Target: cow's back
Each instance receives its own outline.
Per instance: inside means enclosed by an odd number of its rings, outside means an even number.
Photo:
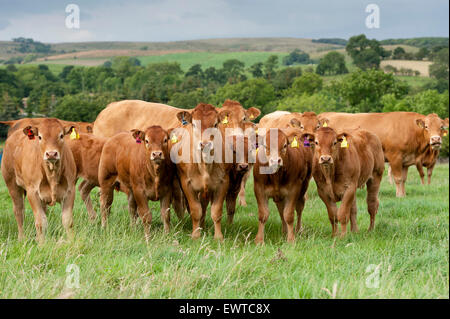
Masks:
[[[167,105],[158,103],[154,103],[137,100],[123,100],[125,101],[114,102],[108,105],[105,109],[100,112],[95,121],[93,131],[94,135],[102,137],[111,137],[116,134],[134,129],[144,130],[148,127],[154,125],[159,125],[165,129],[172,128],[178,126],[179,122],[176,115],[183,110]]]
[[[89,134],[81,133],[79,139],[74,139],[66,138],[66,141],[72,152],[75,162],[77,169],[77,176],[88,180],[98,186],[98,170],[102,149],[106,141],[106,139]]]
[[[266,115],[262,118],[261,119],[258,125],[259,128],[284,128],[288,127],[291,119],[295,118],[301,114],[299,113],[292,113],[285,111],[276,111]]]
[[[416,136],[420,135],[420,130],[415,120],[424,116],[420,114],[412,112],[367,113],[361,113],[355,114],[327,112],[319,115],[320,120],[329,119],[329,126],[339,131],[343,131],[360,127],[360,128],[373,133],[380,139],[384,150],[397,150],[408,153],[414,153],[417,146],[417,140]]]
[[[379,138],[373,133],[369,131],[360,129],[353,132],[351,141],[349,143],[353,142],[355,144],[357,152],[359,158],[360,168],[359,186],[362,186],[372,175],[375,170],[379,175],[382,175],[384,168],[384,155],[381,142]]]

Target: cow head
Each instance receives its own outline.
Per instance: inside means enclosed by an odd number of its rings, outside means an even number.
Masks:
[[[304,133],[301,138],[303,139],[307,139],[314,150],[315,154],[315,158],[318,158],[318,163],[322,166],[332,166],[335,162],[338,157],[341,148],[345,147],[343,144],[350,136],[348,132],[336,133],[331,127],[322,127],[313,134],[308,133]]]
[[[308,133],[313,133],[319,129],[324,121],[320,121],[317,117],[316,113],[312,112],[306,112],[304,113],[291,119],[290,124],[291,127],[296,127],[302,130],[303,132]]]
[[[252,144],[250,143],[247,137],[240,135],[231,136],[227,137],[226,142],[226,147],[229,147],[232,152],[232,160],[233,166],[235,171],[239,173],[244,174],[249,171],[250,167],[250,162],[254,163],[254,150],[257,148]],[[250,154],[251,159],[252,160],[248,159]]]
[[[218,129],[221,122],[230,117],[230,112],[227,110],[223,110],[219,112],[211,104],[207,104],[201,103],[196,106],[190,113],[186,111],[182,111],[177,114],[177,118],[183,123],[184,120],[188,124],[192,125],[193,136],[195,140],[199,141],[198,146],[201,150],[205,152],[209,152],[214,149],[214,144],[211,138],[213,136],[204,131],[213,128]],[[209,131],[213,133],[213,131]]]
[[[425,137],[428,141],[433,150],[439,150],[441,146],[442,142],[442,136],[448,134],[447,127],[448,129],[448,118],[444,120],[440,119],[439,116],[433,113],[426,116],[422,118],[416,119],[416,124],[423,130]]]
[[[254,107],[250,107],[247,111],[239,102],[230,100],[226,100],[223,104],[221,111],[228,111],[228,117],[224,118],[221,122],[221,129],[240,129],[245,132],[246,123],[250,123],[257,118],[261,114],[260,110]]]
[[[287,154],[288,150],[289,142],[288,138],[284,132],[280,129],[271,128],[267,130],[266,134],[262,138],[263,143],[260,145],[258,145],[259,152],[262,152],[262,155],[257,156],[265,156],[269,168],[271,173],[276,173],[283,165],[286,159]]]
[[[149,158],[151,162],[155,164],[159,164],[167,158],[169,158],[168,146],[168,142],[169,136],[167,132],[159,126],[150,126],[145,131],[135,130],[131,130],[133,138],[135,138],[137,142],[144,145]]]
[[[63,126],[57,119],[45,119],[37,126],[28,126],[23,129],[23,133],[31,140],[37,139],[42,157],[45,162],[53,167],[60,162],[63,150],[65,144],[64,140],[64,136],[71,133],[75,127],[72,125]]]

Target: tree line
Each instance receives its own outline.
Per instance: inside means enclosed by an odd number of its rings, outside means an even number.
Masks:
[[[332,51],[319,60],[317,64],[301,65],[306,61],[298,49],[287,56],[295,61],[286,67],[286,58],[281,62],[275,54],[264,61],[248,66],[238,59],[225,60],[221,68],[210,67],[204,68],[198,64],[191,66],[185,73],[177,62],[156,63],[142,66],[137,58],[116,57],[101,66],[91,67],[66,66],[58,75],[53,74],[46,65],[36,65],[17,68],[12,64],[0,70],[0,119],[5,120],[21,117],[51,116],[72,121],[94,121],[98,113],[110,102],[126,99],[136,99],[163,103],[184,108],[194,108],[200,101],[220,105],[226,99],[238,100],[246,108],[254,106],[261,109],[263,115],[278,109],[297,112],[312,111],[319,113],[326,111],[359,112],[414,111],[425,114],[434,112],[443,118],[448,116],[448,48],[440,50],[432,67],[437,69],[433,80],[424,86],[413,90],[410,85],[394,76],[379,69],[379,64],[372,62],[376,54],[380,60],[385,54],[381,45],[358,35],[349,39],[346,50],[356,66],[356,71],[349,73],[344,57],[340,52]],[[329,78],[325,76],[342,74],[342,76]],[[3,127],[0,135],[5,136],[6,131]]]

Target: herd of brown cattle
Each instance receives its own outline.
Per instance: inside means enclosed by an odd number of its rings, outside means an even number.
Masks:
[[[263,117],[257,125],[251,122],[261,114],[257,108],[244,109],[238,102],[228,100],[219,108],[203,103],[191,110],[181,109],[162,104],[133,100],[126,100],[109,104],[98,116],[94,123],[69,122],[51,118],[31,118],[2,122],[10,127],[4,149],[1,171],[13,203],[19,238],[23,240],[24,200],[27,196],[34,215],[37,240],[43,242],[47,225],[46,208],[60,202],[62,209],[62,222],[68,236],[72,238],[73,214],[76,181],[82,179],[78,188],[91,221],[97,218],[90,197],[92,188],[100,187],[101,224],[105,227],[113,202],[114,190],[127,194],[131,222],[141,219],[147,241],[152,217],[148,204],[149,200],[160,201],[160,212],[165,231],[169,231],[171,205],[180,219],[187,210],[192,220],[192,238],[198,238],[205,226],[206,209],[211,203],[211,217],[214,223],[214,238],[222,240],[221,221],[224,201],[226,203],[227,221],[232,224],[238,196],[241,205],[245,205],[245,184],[252,171],[254,176],[254,191],[258,207],[259,226],[255,242],[264,243],[264,227],[269,215],[268,199],[272,198],[278,209],[282,223],[282,229],[290,243],[295,240],[295,233],[301,232],[301,217],[311,176],[315,180],[319,196],[325,204],[334,236],[338,234],[337,223],[341,225],[340,235],[345,236],[349,220],[352,231],[358,231],[357,223],[356,190],[367,185],[367,202],[370,219],[369,231],[373,229],[379,204],[378,193],[384,170],[384,163],[388,161],[395,183],[397,197],[406,196],[405,185],[409,165],[416,165],[424,184],[423,166],[428,167],[428,184],[438,156],[443,136],[447,135],[448,119],[442,120],[436,114],[424,115],[408,112],[349,114],[345,113],[293,113],[277,111]],[[189,161],[173,162],[171,154],[181,142],[186,143],[190,156]],[[219,156],[220,160],[207,161],[194,159],[197,150]],[[220,145],[215,145],[206,130],[214,128],[222,133]],[[231,161],[223,160],[227,153],[234,154]],[[236,130],[237,134],[225,135],[227,129]],[[243,144],[244,156],[239,156],[239,146]],[[294,229],[295,210],[297,214],[297,222]],[[248,136],[248,129],[257,133]]]

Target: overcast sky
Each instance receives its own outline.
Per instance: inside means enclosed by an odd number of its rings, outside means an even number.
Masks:
[[[368,37],[380,39],[431,36],[449,36],[449,2],[445,0],[374,0],[370,1],[354,0],[316,0],[312,1],[290,0],[116,0],[0,0],[0,40],[10,40],[15,37],[29,37],[42,42],[117,41],[165,41],[233,37],[294,37],[307,38],[336,37],[347,38],[356,34],[365,33]],[[65,7],[71,3],[77,4],[81,10],[80,29],[68,29],[65,25],[66,16]],[[380,7],[380,29],[368,29],[365,24],[366,17],[370,14],[365,12],[366,6],[373,3]]]

